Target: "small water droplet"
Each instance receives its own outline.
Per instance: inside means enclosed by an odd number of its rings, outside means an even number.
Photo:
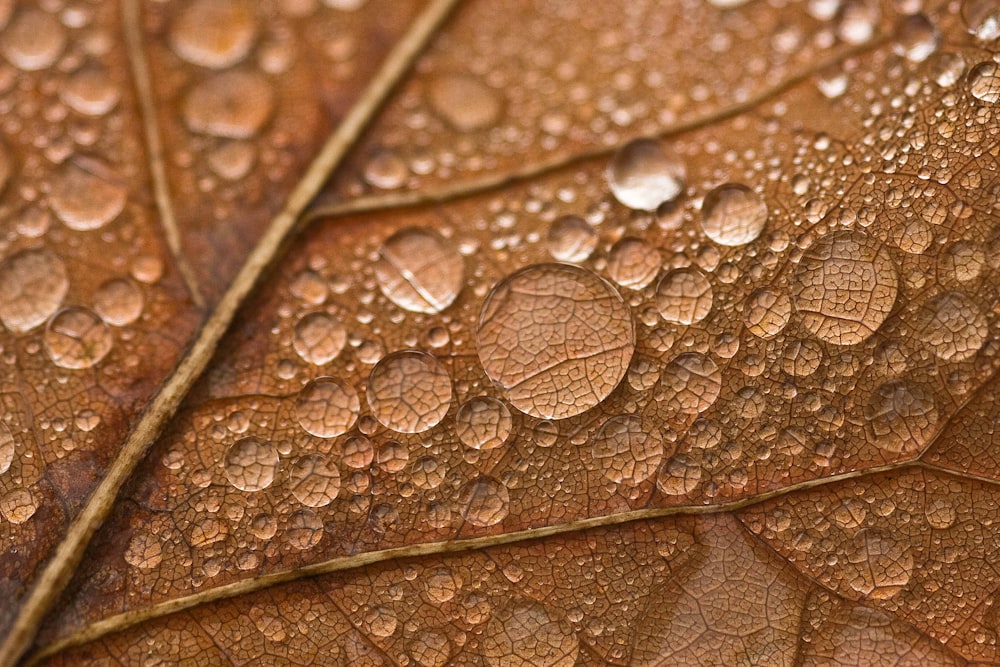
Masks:
[[[248,139],[255,136],[269,119],[274,109],[275,99],[271,85],[263,75],[255,71],[230,70],[212,76],[197,84],[187,94],[182,105],[183,119],[192,132],[233,139]]]
[[[963,0],[960,10],[962,18],[966,24],[968,31],[981,41],[988,42],[1000,38],[1000,3],[996,0]]]
[[[295,325],[293,337],[293,347],[303,360],[314,365],[323,365],[335,359],[342,352],[347,340],[347,332],[342,322],[334,316],[324,313],[311,313],[301,318]]]
[[[299,457],[293,462],[288,474],[289,484],[292,495],[302,504],[311,507],[322,507],[331,503],[338,495],[341,484],[340,471],[324,455],[312,454]]]
[[[459,501],[462,515],[466,521],[472,525],[480,527],[492,526],[501,522],[508,515],[510,508],[510,501],[507,487],[492,477],[480,476],[465,485]]]
[[[647,139],[639,139],[626,144],[615,155],[606,172],[607,181],[615,198],[624,206],[639,210],[654,211],[663,203],[677,199],[683,193],[686,174],[684,163],[677,157],[668,153],[655,141]]]
[[[47,249],[22,251],[5,259],[0,266],[0,319],[7,328],[17,333],[28,331],[46,321],[60,306],[68,290],[69,283],[65,266],[60,258]]]
[[[928,58],[937,50],[940,40],[940,34],[936,27],[925,14],[915,14],[901,18],[896,28],[896,39],[893,45],[894,51],[908,60],[917,63],[922,62]]]
[[[304,509],[291,514],[285,527],[284,536],[289,545],[293,548],[300,550],[310,549],[318,545],[324,534],[324,526],[322,521],[312,510]]]
[[[252,437],[247,437],[239,440],[232,444],[226,452],[224,472],[227,479],[235,488],[248,492],[254,492],[262,490],[270,486],[273,482],[279,461],[278,453],[272,445]]]
[[[333,378],[321,377],[311,381],[300,391],[296,403],[296,417],[301,427],[312,435],[323,438],[332,438],[346,433],[356,422],[360,409],[360,401],[357,393],[353,387]]]
[[[498,93],[480,80],[467,75],[457,74],[448,74],[434,78],[428,88],[429,99],[432,107],[439,116],[456,129],[463,132],[468,132],[490,127],[497,123],[502,111],[502,105]]]
[[[713,360],[695,351],[678,355],[664,368],[656,394],[665,398],[671,407],[685,414],[698,414],[705,411],[715,403],[721,391],[722,383],[721,372]]]
[[[865,409],[864,414],[868,422],[869,442],[890,453],[913,454],[921,450],[935,431],[938,415],[933,395],[921,385],[913,385],[904,380],[892,380],[880,386]]]
[[[671,496],[679,496],[691,493],[697,488],[701,481],[702,469],[689,455],[680,454],[671,458],[661,469],[657,478],[657,487],[665,494]]]
[[[881,531],[873,529],[863,529],[853,538],[847,554],[847,580],[852,590],[871,599],[887,599],[899,594],[909,582],[914,566],[913,556],[905,543]]]
[[[68,307],[58,312],[49,320],[43,339],[46,352],[56,365],[68,369],[84,369],[92,367],[102,360],[112,348],[113,338],[106,324],[90,310],[79,307]]]
[[[9,427],[0,421],[0,474],[6,473],[12,464],[16,453],[16,441]]]
[[[769,288],[760,288],[750,295],[744,305],[743,319],[748,331],[754,335],[765,339],[773,337],[782,331],[789,322],[792,311],[791,300],[786,293]]]
[[[406,228],[398,232],[385,241],[379,252],[380,258],[375,268],[377,280],[382,293],[398,306],[408,311],[422,313],[438,313],[450,306],[458,296],[464,280],[464,260],[452,244],[433,231],[422,228]]]
[[[67,162],[53,175],[49,197],[49,203],[56,216],[69,228],[79,231],[86,231],[101,228],[119,215],[124,208],[127,200],[127,190],[121,183],[110,180],[110,171],[105,178],[72,162]]]
[[[969,89],[972,96],[982,101],[992,104],[1000,102],[1000,64],[988,60],[973,67],[968,76]]]
[[[67,40],[66,31],[56,18],[38,9],[26,7],[16,15],[12,23],[5,28],[0,36],[0,51],[14,66],[26,71],[35,71],[47,69],[54,65],[65,49]]]
[[[0,500],[0,512],[6,519],[12,523],[17,524],[25,523],[34,515],[37,510],[37,502],[30,490],[22,488],[9,491]]]
[[[131,537],[123,558],[129,565],[141,569],[152,569],[158,566],[162,560],[162,547],[157,537],[149,532],[139,532]]]
[[[656,294],[656,304],[658,312],[666,321],[686,325],[694,324],[701,321],[707,317],[713,307],[713,291],[710,282],[701,271],[691,268],[680,268],[665,274],[657,285]]]
[[[975,355],[985,343],[988,336],[988,323],[985,315],[970,298],[959,292],[946,292],[936,296],[926,303],[917,313],[914,324],[917,335],[931,350],[937,357],[945,361],[962,361]]]
[[[640,239],[627,237],[617,242],[612,248],[609,254],[607,268],[608,275],[614,282],[623,287],[639,291],[649,285],[659,272],[662,260],[658,250]]]
[[[142,313],[144,302],[143,293],[135,283],[128,279],[113,279],[101,284],[94,296],[94,307],[96,312],[104,321],[113,326],[125,326],[135,321]]]
[[[592,448],[592,455],[607,479],[617,484],[636,485],[652,476],[660,465],[663,455],[663,446],[657,430],[644,427],[641,419],[635,415],[623,415],[610,419],[604,423],[594,438]]]
[[[547,240],[548,249],[552,256],[559,261],[572,262],[581,262],[590,257],[596,247],[598,239],[596,232],[588,222],[579,216],[567,215],[556,219],[550,227]]]
[[[928,524],[933,528],[940,530],[944,530],[951,527],[956,522],[956,512],[954,507],[950,501],[940,498],[928,500],[925,510],[925,514]]]
[[[103,67],[93,65],[82,68],[70,76],[60,91],[61,99],[70,107],[79,113],[91,116],[101,116],[107,113],[116,106],[120,98],[120,94],[107,70]]]
[[[416,350],[403,350],[384,357],[373,369],[369,377],[367,399],[373,415],[383,426],[402,433],[419,433],[430,429],[439,424],[447,413],[452,401],[452,383],[447,371],[433,355]]]
[[[510,411],[501,401],[488,397],[476,397],[467,401],[460,406],[455,418],[456,433],[463,444],[471,448],[481,450],[490,450],[502,446],[507,440],[512,430],[513,420]]]
[[[483,655],[489,667],[574,667],[579,653],[579,640],[568,621],[552,613],[539,602],[521,599],[509,604],[495,613],[486,627],[482,640]]]
[[[195,65],[218,69],[226,68],[243,60],[252,48],[257,32],[256,21],[251,4],[234,0],[195,0],[180,12],[174,21],[169,34],[169,41],[174,51],[182,58]]]

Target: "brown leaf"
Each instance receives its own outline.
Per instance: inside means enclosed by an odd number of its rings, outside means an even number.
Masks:
[[[280,4],[193,0],[62,13],[19,7],[0,36],[0,51],[18,71],[10,96],[24,143],[8,172],[38,183],[7,190],[12,224],[0,274],[10,300],[0,302],[15,378],[5,387],[0,442],[10,452],[0,509],[13,546],[0,562],[11,605],[3,664],[13,664],[38,630],[27,662],[59,664],[641,665],[998,664],[996,468],[998,244],[996,229],[998,69],[991,50],[999,11],[986,2],[808,2],[779,7],[721,0],[633,3],[466,2],[445,22],[452,3],[307,1]],[[72,93],[98,67],[113,84],[94,140],[52,139],[54,124],[82,112]],[[34,32],[107,31],[31,69],[25,24]],[[80,272],[98,243],[124,258]],[[58,97],[62,114],[27,112]]]

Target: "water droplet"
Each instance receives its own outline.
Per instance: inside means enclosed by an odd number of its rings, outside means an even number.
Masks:
[[[908,60],[917,63],[922,62],[928,58],[937,50],[940,39],[940,35],[936,27],[925,14],[915,14],[902,18],[897,26],[896,39],[893,45],[894,51]]]
[[[31,71],[43,70],[52,67],[65,49],[67,38],[66,32],[57,19],[49,14],[34,8],[27,8],[18,13],[13,22],[5,28],[0,36],[0,52],[14,65],[22,70]]]
[[[982,247],[975,243],[967,241],[957,241],[946,246],[940,253],[937,263],[937,274],[940,281],[945,284],[966,283],[978,279],[987,267],[987,260],[986,255]]]
[[[996,0],[963,0],[960,11],[970,33],[980,40],[987,42],[1000,38],[1000,3]]]
[[[428,313],[439,313],[452,304],[460,292],[464,279],[464,262],[457,250],[447,241],[433,231],[421,228],[405,228],[387,239],[379,251],[380,258],[375,267],[377,280],[382,293],[400,307],[411,312]]]
[[[873,529],[864,529],[854,537],[847,553],[846,579],[852,589],[870,599],[886,599],[895,596],[908,584],[914,567],[913,557],[905,543],[881,531]]]
[[[697,323],[706,318],[712,309],[713,301],[713,291],[710,282],[701,271],[691,268],[680,268],[666,274],[661,278],[656,290],[656,306],[660,314],[666,321],[686,325]]]
[[[406,466],[409,459],[409,452],[405,445],[397,441],[391,440],[382,445],[378,450],[376,460],[380,468],[389,473],[394,474],[402,471]]]
[[[830,233],[820,238],[804,255],[794,274],[792,295],[795,309],[800,315],[804,326],[821,340],[838,345],[852,345],[862,342],[874,333],[890,314],[896,299],[898,284],[896,269],[886,248],[866,234],[858,231],[843,230]]]
[[[766,223],[768,216],[768,209],[762,198],[743,184],[729,183],[714,188],[705,196],[702,206],[702,217],[701,226],[707,236],[717,243],[727,246],[737,246],[746,244],[758,238]]]
[[[82,68],[69,77],[65,84],[60,90],[61,99],[70,107],[79,113],[91,116],[102,116],[111,110],[119,102],[120,94],[107,70],[100,66],[92,66]]]
[[[250,523],[249,532],[260,540],[270,540],[276,534],[278,525],[274,515],[263,513],[255,515]]]
[[[510,500],[507,487],[492,477],[481,476],[466,484],[461,494],[460,501],[460,508],[462,515],[469,524],[481,527],[493,526],[501,522],[509,513]]]
[[[721,372],[716,364],[708,357],[696,352],[690,352],[679,355],[668,364],[661,375],[657,396],[665,398],[673,408],[684,414],[698,414],[705,411],[715,403],[721,391],[722,381]]]
[[[938,415],[933,395],[922,386],[911,384],[903,380],[892,380],[879,387],[864,411],[868,424],[869,441],[889,453],[913,454],[921,450],[935,431]]]
[[[69,283],[65,266],[61,259],[47,249],[22,251],[6,259],[0,266],[0,319],[7,328],[15,332],[25,332],[45,322],[60,306],[68,290]]]
[[[969,73],[968,79],[970,92],[972,96],[982,101],[993,104],[1000,101],[1000,64],[990,61],[977,64]]]
[[[744,305],[743,319],[748,331],[754,335],[763,338],[770,338],[781,332],[788,323],[792,312],[791,300],[786,293],[768,288],[760,288],[750,295]]]
[[[289,471],[289,485],[293,496],[302,504],[311,507],[322,507],[331,503],[337,496],[340,490],[341,480],[339,469],[324,456],[315,454],[298,457],[293,463]]]
[[[375,151],[365,163],[363,174],[365,181],[375,187],[388,190],[398,188],[405,184],[410,172],[406,161],[394,150],[383,148]]]
[[[439,424],[447,413],[452,401],[452,383],[447,371],[433,355],[415,350],[404,350],[387,355],[373,369],[369,377],[367,397],[372,413],[379,422],[386,427],[402,433],[420,433]]]
[[[247,175],[254,165],[257,158],[257,151],[255,145],[249,142],[232,140],[223,142],[218,146],[210,150],[206,155],[206,163],[214,174],[228,181],[237,181]]]
[[[960,54],[956,53],[939,53],[932,58],[931,67],[931,73],[936,83],[943,88],[948,88],[955,85],[961,78],[965,70],[966,64],[964,57]]]
[[[311,510],[305,509],[293,513],[289,518],[285,528],[284,536],[291,547],[300,550],[307,550],[318,545],[323,536],[324,530],[323,521]]]
[[[609,254],[607,268],[608,275],[614,282],[623,287],[636,290],[642,289],[651,283],[658,273],[661,265],[661,258],[658,250],[639,239],[627,237],[617,242],[612,248]]]
[[[435,630],[425,630],[419,632],[407,642],[407,653],[418,667],[444,667],[451,657],[452,647],[446,635]]]
[[[636,485],[652,476],[660,465],[663,454],[662,442],[656,430],[644,427],[640,418],[635,415],[623,415],[610,419],[604,423],[594,438],[592,451],[595,461],[602,469],[606,478],[617,484]]]
[[[633,209],[655,211],[662,203],[675,200],[683,193],[686,171],[683,162],[673,154],[669,154],[655,141],[647,139],[639,139],[624,145],[615,155],[606,172],[607,181],[615,198],[623,205]]]
[[[455,418],[456,433],[463,444],[470,448],[482,450],[492,450],[504,444],[510,435],[514,423],[510,411],[501,401],[488,397],[476,397],[467,401],[460,406]]]
[[[414,485],[419,488],[425,490],[429,490],[437,488],[445,479],[447,471],[446,467],[436,458],[432,456],[425,456],[416,460],[412,466],[411,471],[411,479]]]
[[[135,283],[128,279],[113,279],[101,284],[94,296],[94,307],[96,312],[104,321],[113,326],[124,326],[132,323],[141,315],[144,304],[143,293]]]
[[[47,325],[43,339],[46,352],[56,365],[68,369],[84,369],[92,367],[103,359],[111,349],[113,341],[110,331],[105,323],[90,310],[79,307],[65,308],[54,315]]]
[[[567,262],[581,262],[590,257],[596,247],[598,239],[596,232],[590,224],[581,217],[573,215],[567,215],[558,218],[553,222],[549,230],[547,242],[549,251],[555,259]]]
[[[349,437],[344,445],[341,457],[341,462],[351,468],[360,469],[368,467],[374,459],[374,448],[371,441],[368,437],[362,435]]]
[[[254,492],[262,490],[270,486],[273,482],[279,462],[278,452],[270,443],[266,443],[252,437],[247,437],[239,440],[232,444],[226,452],[224,473],[227,479],[235,488],[247,492]]]
[[[101,420],[101,416],[93,410],[88,409],[84,409],[77,414],[75,420],[75,424],[78,429],[83,432],[90,432],[100,424]]]
[[[702,468],[686,454],[679,454],[670,459],[662,468],[657,478],[657,486],[665,495],[676,496],[685,495],[693,492],[699,485],[702,474]]]
[[[877,3],[873,0],[844,0],[836,14],[836,29],[838,37],[848,44],[862,44],[873,38],[880,16],[880,11]]]
[[[364,623],[367,629],[373,636],[380,637],[390,637],[396,630],[398,621],[391,609],[385,606],[376,606],[369,609],[364,615]]]
[[[635,346],[635,333],[630,311],[616,290],[593,272],[572,265],[543,264],[526,267],[506,277],[491,290],[480,313],[477,335],[479,357],[488,376],[507,393],[512,406],[530,415],[545,419],[562,419],[579,414],[597,405],[606,398],[625,375]]]
[[[169,41],[174,51],[182,58],[193,64],[206,67],[220,69],[234,65],[246,57],[253,45],[257,30],[255,18],[251,4],[232,0],[196,0],[179,13],[170,30]]]
[[[983,347],[988,335],[988,325],[985,315],[970,298],[959,292],[946,292],[936,296],[926,303],[917,313],[914,324],[918,337],[926,344],[937,357],[945,361],[961,361],[973,356]]]
[[[439,604],[443,604],[453,599],[462,587],[463,582],[460,576],[457,575],[447,568],[442,567],[436,569],[427,576],[424,581],[424,589],[429,600],[434,603]]]
[[[951,527],[956,522],[956,512],[952,504],[947,500],[938,498],[928,501],[925,510],[925,515],[928,523],[931,527],[939,530],[943,530]]]
[[[293,338],[293,347],[303,360],[314,365],[323,365],[335,359],[341,352],[346,344],[347,332],[341,321],[333,316],[325,313],[311,313],[299,319],[295,326]]]
[[[141,569],[152,569],[158,566],[162,560],[162,548],[158,538],[153,534],[146,532],[140,532],[132,536],[124,555],[124,559],[129,565]]]
[[[268,80],[262,75],[254,71],[233,70],[217,74],[202,81],[189,91],[182,104],[182,114],[189,129],[194,132],[233,139],[249,139],[258,133],[271,116],[274,108],[274,94]]]
[[[123,185],[91,172],[72,162],[66,162],[53,176],[48,202],[54,213],[69,228],[79,231],[86,231],[101,228],[119,215],[124,208],[127,200],[127,190]]]
[[[440,117],[459,131],[466,132],[487,128],[497,123],[503,108],[498,93],[478,79],[470,76],[458,74],[449,74],[436,77],[429,85],[428,93],[431,106]]]
[[[300,391],[296,403],[296,417],[301,427],[312,435],[323,438],[331,438],[344,434],[354,425],[360,411],[360,403],[358,395],[353,387],[333,378],[321,377],[311,381]]]
[[[528,600],[518,600],[497,612],[487,625],[482,641],[482,652],[489,667],[574,667],[579,653],[579,641],[570,624],[565,620],[551,613],[540,603]]]
[[[0,421],[0,474],[6,473],[12,464],[16,453],[16,441],[9,427]]]
[[[26,522],[34,515],[37,510],[37,503],[33,495],[28,489],[21,488],[12,490],[0,498],[0,512],[10,523],[19,524]]]

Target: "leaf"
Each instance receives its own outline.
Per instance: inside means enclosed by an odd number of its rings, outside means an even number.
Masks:
[[[166,272],[143,291],[167,290],[92,368],[53,372],[52,336],[68,339],[88,310],[40,317],[22,333],[5,316],[19,379],[8,400],[11,485],[34,475],[29,516],[20,486],[0,498],[16,547],[0,560],[13,601],[4,661],[12,665],[36,628],[29,664],[245,663],[558,665],[621,664],[997,664],[995,459],[997,280],[997,67],[991,58],[993,11],[984,3],[809,3],[777,8],[758,2],[609,3],[465,2],[417,57],[450,6],[369,2],[354,11],[307,2],[240,15],[218,0],[124,10],[126,45],[102,52],[122,70],[113,134],[99,158],[58,154],[105,209],[122,194],[134,232],[76,230],[57,203],[80,192],[43,173],[47,206],[71,229],[17,237],[0,266],[0,281],[30,270],[48,277],[28,304],[87,304],[103,266],[82,275],[74,262],[88,243],[154,244]],[[78,415],[110,378],[130,389],[110,396],[118,419],[90,439]],[[172,28],[205,7],[229,11],[222,31],[206,42],[182,45]],[[320,57],[342,58],[359,68],[344,83],[308,64]],[[154,158],[113,164],[119,142],[143,143]],[[91,467],[65,467],[44,457],[58,442]],[[23,7],[0,36],[0,53],[11,56]],[[183,282],[210,305],[199,330]],[[48,401],[25,392],[38,377],[59,388]],[[181,325],[160,357],[152,341],[174,320]],[[222,167],[247,149],[258,154],[243,174]],[[228,90],[254,93],[214,108],[211,98]],[[72,292],[54,299],[61,261]],[[294,55],[287,73],[271,72],[283,50]],[[117,26],[117,14],[101,5],[100,26]],[[412,63],[412,70],[375,118],[382,100]],[[66,350],[103,350],[89,339]],[[241,65],[217,60],[244,49]]]

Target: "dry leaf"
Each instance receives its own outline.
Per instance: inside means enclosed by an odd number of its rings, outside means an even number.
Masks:
[[[0,432],[1,589],[8,597],[0,664],[25,664],[660,665],[998,665],[998,458],[997,230],[1000,68],[994,61],[1000,6],[990,0],[609,2],[340,0],[244,3],[234,0],[23,5],[0,13],[5,152],[0,307],[7,375]]]

